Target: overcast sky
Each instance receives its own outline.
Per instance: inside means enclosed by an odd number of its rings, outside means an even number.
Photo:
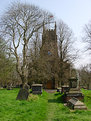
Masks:
[[[74,34],[78,41],[78,44],[76,44],[80,47],[78,48],[82,48],[83,46],[80,41],[81,41],[81,37],[83,36],[83,29],[84,25],[88,23],[91,19],[91,0],[1,0],[0,3],[0,16],[3,15],[4,11],[9,7],[10,3],[14,1],[18,1],[25,2],[31,4],[38,5],[39,7],[45,9],[43,10],[47,10],[51,12],[55,15],[57,19],[61,19],[73,30]],[[79,61],[79,64],[84,64],[90,62],[90,61],[89,57],[85,56],[88,54],[84,55],[82,53],[81,58],[82,58],[80,63]]]

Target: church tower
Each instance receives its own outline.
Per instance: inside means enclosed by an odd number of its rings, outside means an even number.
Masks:
[[[47,29],[47,31],[43,25],[43,29],[42,42],[42,46],[40,52],[41,57],[45,60],[46,64],[47,66],[48,64],[48,68],[47,71],[48,69],[47,73],[50,73],[51,77],[52,75],[51,79],[47,80],[46,87],[46,88],[50,89],[57,88],[57,85],[58,81],[57,83],[58,79],[57,81],[58,76],[58,72],[57,74],[58,68],[58,59],[59,61],[58,52],[57,42],[56,27],[56,22],[55,24],[55,28],[53,29]]]
[[[57,41],[56,28],[56,22],[55,24],[55,29],[51,29],[47,30],[49,29],[46,30],[44,26],[43,28],[43,32],[42,39],[42,48],[41,46],[43,56],[47,57],[46,56],[49,58],[51,57],[52,58],[58,57],[58,52]]]

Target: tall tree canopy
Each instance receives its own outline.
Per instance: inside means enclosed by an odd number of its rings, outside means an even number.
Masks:
[[[57,31],[58,45],[59,51],[60,65],[60,74],[59,72],[60,81],[61,83],[65,82],[65,80],[67,81],[69,77],[70,74],[69,73],[71,63],[76,59],[77,55],[76,56],[77,50],[75,50],[73,45],[75,41],[74,41],[73,37],[73,33],[71,29],[62,21],[59,21],[58,25],[57,26]]]
[[[23,84],[23,86],[26,81],[27,83],[28,71],[28,64],[27,59],[28,61],[28,54],[27,56],[29,42],[33,36],[35,32],[36,32],[44,25],[42,24],[47,24],[51,22],[53,19],[52,14],[44,11],[42,10],[38,7],[33,5],[29,5],[21,3],[15,3],[11,5],[11,6],[7,11],[2,18],[1,23],[0,21],[1,30],[0,30],[2,34],[0,35],[3,35],[4,39],[8,40],[8,43],[11,43],[11,48],[9,49],[13,52],[12,53],[16,58],[16,69],[21,78]],[[21,52],[21,57],[20,55]]]

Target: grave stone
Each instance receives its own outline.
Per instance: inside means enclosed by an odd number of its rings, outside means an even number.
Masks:
[[[84,98],[84,97],[79,88],[77,81],[78,79],[73,77],[69,79],[69,88],[70,86],[68,93],[67,90],[63,96],[63,100],[64,102],[68,102],[70,99],[74,97],[80,100],[83,100]]]
[[[21,88],[18,94],[16,99],[19,100],[27,100],[29,95],[29,89],[30,87],[26,82],[23,87],[24,88]]]
[[[78,110],[86,110],[87,108],[84,104],[84,103],[80,101],[76,98],[72,97],[74,98],[72,98],[67,102],[67,106],[71,108],[71,109]]]
[[[16,99],[19,100],[27,100],[28,99],[29,91],[26,89],[21,88],[18,94]]]
[[[42,84],[32,84],[32,93],[35,94],[42,94]]]
[[[75,88],[71,88],[68,93],[67,91],[63,96],[63,101],[66,102],[72,98],[74,97],[82,101],[84,100],[84,97],[80,90],[79,90]]]

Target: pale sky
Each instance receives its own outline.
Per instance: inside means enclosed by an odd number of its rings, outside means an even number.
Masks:
[[[77,39],[78,43],[77,41],[78,45],[77,43],[78,48],[83,48],[84,45],[80,42],[83,35],[83,29],[84,25],[88,23],[91,19],[91,0],[1,0],[0,3],[0,18],[2,14],[3,15],[4,12],[9,6],[11,2],[16,1],[27,2],[25,3],[33,4],[39,6],[39,7],[49,11],[55,15],[57,19],[60,19],[64,21],[73,31],[74,35]],[[78,63],[79,65],[88,63],[89,61],[90,63],[90,58],[86,56],[87,54],[85,55],[81,54],[81,59]]]

